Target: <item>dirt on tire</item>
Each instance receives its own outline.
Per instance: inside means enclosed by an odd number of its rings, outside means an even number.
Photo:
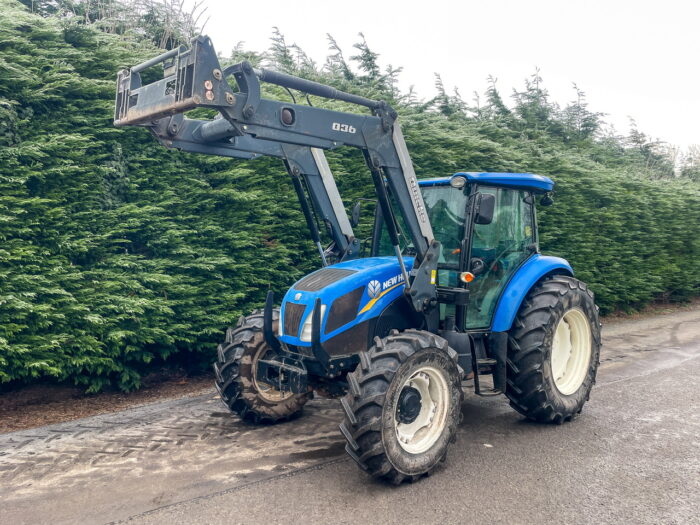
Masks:
[[[223,401],[230,410],[240,416],[243,420],[253,423],[274,423],[281,420],[288,420],[299,415],[304,405],[311,397],[310,393],[282,396],[278,399],[261,391],[255,380],[256,362],[271,349],[264,338],[263,331],[264,320],[262,311],[256,310],[248,316],[241,318],[236,327],[227,329],[225,341],[217,350],[217,362],[214,366],[216,377],[216,387]],[[277,330],[279,319],[279,311],[275,309],[273,313],[273,330]]]

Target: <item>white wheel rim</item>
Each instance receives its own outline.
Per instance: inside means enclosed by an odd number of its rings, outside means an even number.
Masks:
[[[551,364],[552,374],[556,388],[564,395],[571,395],[579,389],[586,377],[588,372],[592,350],[591,349],[591,332],[590,325],[586,316],[580,309],[575,308],[566,312],[558,324],[554,334],[551,351]]]
[[[394,421],[397,439],[401,447],[406,451],[413,454],[421,454],[433,446],[440,436],[445,428],[449,406],[449,390],[447,381],[441,371],[433,367],[425,366],[416,370],[404,383],[398,391],[399,396],[405,387],[415,388],[421,395],[421,407],[416,419],[409,423],[401,423],[398,416],[398,402],[394,416]]]

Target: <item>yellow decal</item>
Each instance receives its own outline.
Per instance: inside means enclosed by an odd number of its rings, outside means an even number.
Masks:
[[[430,282],[433,286],[434,285],[436,284],[437,270],[432,270],[431,273],[431,278]]]
[[[385,295],[390,291],[395,288],[404,284],[404,282],[402,281],[388,288],[378,295],[369,301],[360,311],[357,315],[360,315],[370,310],[379,299]]]

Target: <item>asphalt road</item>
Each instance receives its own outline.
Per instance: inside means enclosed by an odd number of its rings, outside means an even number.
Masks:
[[[337,424],[342,417],[335,401],[311,401],[302,418],[277,426],[251,427],[226,413],[214,394],[147,405],[134,409],[26,431],[0,435],[0,523],[105,523],[124,520],[136,523],[516,523],[700,523],[700,310],[614,324],[604,327],[604,344],[598,381],[580,418],[561,426],[532,424],[514,412],[503,398],[479,398],[468,394],[463,405],[464,419],[447,461],[435,474],[416,483],[393,487],[371,480],[344,456]]]

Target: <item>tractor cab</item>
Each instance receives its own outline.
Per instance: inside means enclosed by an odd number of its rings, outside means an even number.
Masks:
[[[435,237],[441,244],[438,260],[437,285],[450,288],[461,287],[469,289],[468,307],[459,310],[452,304],[440,304],[441,325],[454,323],[468,330],[487,330],[490,326],[497,302],[506,286],[519,267],[538,251],[535,204],[535,195],[549,193],[554,183],[547,177],[525,173],[473,173],[461,172],[449,177],[420,180],[419,185]],[[392,247],[380,213],[375,218],[372,255],[392,255]],[[400,232],[401,249],[404,255],[414,255],[414,251],[409,237]],[[478,216],[475,206],[478,194],[490,201],[487,212]]]

